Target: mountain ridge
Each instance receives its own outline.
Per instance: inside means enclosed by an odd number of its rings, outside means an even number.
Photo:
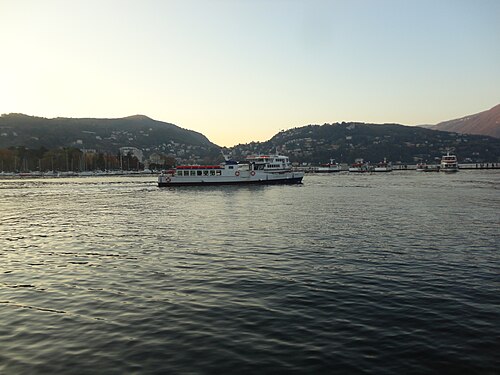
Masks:
[[[419,160],[433,161],[449,150],[457,153],[460,160],[478,161],[500,161],[500,140],[489,136],[464,134],[391,123],[381,124],[370,124],[359,122],[322,124],[312,124],[281,131],[265,142],[252,142],[229,147],[235,158],[242,158],[253,153],[272,153],[278,151],[289,155],[292,161],[311,163],[326,162],[332,158],[344,162],[351,162],[358,157],[374,162],[386,159],[397,162],[410,163]],[[21,114],[5,114],[0,116],[0,148],[24,147],[31,149],[48,149],[73,148],[115,154],[123,147],[139,148],[146,158],[153,154],[168,156],[187,163],[198,163],[220,161],[220,147],[210,141],[202,134],[173,124],[152,119],[147,116],[138,114],[116,119],[83,118],[68,118],[60,117],[52,119]]]
[[[471,134],[486,135],[498,138],[500,138],[500,104],[499,104],[489,109],[475,114],[464,116],[460,118],[444,121],[434,125],[421,125],[424,127],[435,130],[447,131],[466,134]]]
[[[199,147],[208,149],[216,147],[204,134],[191,130],[182,128],[174,124],[152,119],[144,115],[135,115],[122,118],[69,118],[65,117],[47,118],[16,113],[0,115],[0,148],[23,146],[29,148],[40,148],[73,147],[97,149],[104,151],[115,151],[121,147],[134,147],[156,151],[167,151],[169,144],[183,144],[194,147]]]
[[[420,161],[435,161],[448,151],[456,152],[460,161],[478,162],[485,161],[498,161],[500,154],[500,140],[489,136],[463,134],[427,129],[416,126],[408,126],[397,124],[387,124],[347,123],[338,123],[318,125],[308,125],[279,132],[268,141],[234,146],[234,154],[240,158],[253,153],[271,153],[277,150],[289,156],[292,161],[302,162],[323,163],[333,158],[338,162],[353,162],[357,157],[373,162],[379,162],[385,158],[394,162],[409,163]]]

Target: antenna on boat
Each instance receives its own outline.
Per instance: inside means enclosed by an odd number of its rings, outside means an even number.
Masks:
[[[221,148],[221,153],[223,157],[226,162],[230,160],[230,155],[226,155],[222,149]]]

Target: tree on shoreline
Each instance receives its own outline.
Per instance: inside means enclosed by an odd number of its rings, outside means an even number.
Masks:
[[[137,158],[131,155],[124,156],[125,162],[115,155],[108,153],[89,151],[83,151],[79,149],[70,147],[66,148],[47,149],[43,148],[37,149],[28,149],[22,146],[0,149],[0,172],[27,172],[31,171],[48,172],[53,171],[76,172],[100,170],[118,170],[123,168],[125,170],[137,170],[142,168],[142,166]]]

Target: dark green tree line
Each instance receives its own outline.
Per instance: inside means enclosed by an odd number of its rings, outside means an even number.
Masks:
[[[22,146],[0,149],[0,172],[19,172],[38,171],[42,172],[55,171],[71,171],[76,172],[102,170],[137,170],[143,167],[137,158],[130,154],[124,155],[99,152],[83,152],[76,148],[60,148],[48,150],[44,148],[34,149],[28,149]]]

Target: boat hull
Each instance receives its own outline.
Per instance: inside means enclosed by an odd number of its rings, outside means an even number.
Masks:
[[[302,183],[303,175],[299,176],[294,176],[285,178],[267,179],[236,179],[232,180],[226,179],[209,179],[197,181],[168,181],[164,180],[164,181],[159,180],[158,185],[160,187],[185,186],[206,186],[229,185],[268,185],[291,184],[298,184]]]
[[[347,170],[351,173],[368,173],[372,172],[372,170],[367,168],[352,168],[352,167]]]
[[[313,171],[316,173],[335,173],[340,172],[343,170],[339,168],[321,169],[319,168]]]

